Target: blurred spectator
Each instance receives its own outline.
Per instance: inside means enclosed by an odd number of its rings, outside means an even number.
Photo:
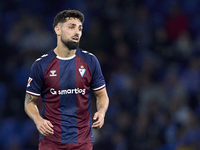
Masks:
[[[165,28],[161,27],[162,28],[156,28],[154,32],[154,36],[153,40],[151,44],[151,49],[154,53],[158,55],[158,57],[162,58],[163,60],[164,65],[170,65],[170,63],[173,63],[178,60],[176,60],[177,51],[174,50],[169,39],[167,32]]]
[[[151,17],[145,5],[140,5],[142,6],[137,7],[136,12],[136,16],[135,14],[134,20],[137,20],[132,22],[131,21],[132,26],[130,31],[129,34],[131,41],[134,39],[140,43],[139,46],[141,50],[148,48],[151,44],[152,40],[152,26],[150,18]]]
[[[200,60],[198,55],[194,54],[189,60],[187,67],[186,67],[181,76],[181,81],[184,85],[184,87],[186,87],[190,95],[191,96],[200,90],[200,72],[199,68],[200,64]]]
[[[179,4],[174,4],[173,6],[172,4],[171,10],[170,10],[168,18],[166,20],[166,29],[170,40],[173,42],[178,38],[183,31],[188,31],[189,27],[188,23],[188,19],[186,15],[181,12],[181,8],[180,8]]]
[[[178,52],[179,56],[178,54],[178,57],[181,57],[182,60],[187,59],[190,57],[193,51],[193,44],[192,40],[190,36],[190,33],[188,31],[185,31],[181,32],[175,43],[175,47]]]
[[[44,28],[44,25],[41,18],[40,20],[39,17],[33,16],[25,12],[21,12],[24,14],[21,14],[20,20],[14,24],[13,24],[12,28],[8,34],[7,37],[7,43],[9,43],[13,45],[11,46],[16,46],[20,52],[27,51],[31,49],[35,49],[33,50],[38,51],[42,54],[50,49],[54,48],[55,44],[53,41],[53,34]]]

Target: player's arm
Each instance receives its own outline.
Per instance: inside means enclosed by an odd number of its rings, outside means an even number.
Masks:
[[[109,99],[107,94],[106,87],[100,90],[96,91],[94,91],[94,92],[96,99],[97,112],[95,113],[93,118],[95,121],[92,126],[92,128],[99,129],[103,126],[104,122],[105,115],[108,108],[109,103]]]
[[[29,94],[26,94],[25,99],[25,111],[29,117],[33,120],[36,125],[37,128],[40,133],[45,136],[53,134],[54,132],[52,128],[53,126],[50,122],[50,121],[44,119],[40,116],[39,111],[37,105],[37,104],[39,97],[33,96]]]

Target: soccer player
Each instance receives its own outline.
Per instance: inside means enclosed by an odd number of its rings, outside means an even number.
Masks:
[[[93,148],[94,136],[93,138],[92,128],[99,129],[104,125],[104,119],[109,103],[109,99],[106,90],[105,81],[101,71],[100,65],[96,57],[92,54],[79,48],[79,43],[82,33],[84,19],[84,15],[80,12],[76,10],[64,10],[57,14],[53,24],[54,30],[57,36],[57,44],[56,48],[43,55],[33,63],[28,81],[25,99],[25,111],[30,118],[34,121],[39,132],[39,150],[92,150]],[[92,116],[91,113],[91,103],[89,95],[89,90],[93,90],[96,100],[97,112]],[[41,115],[38,110],[37,105],[38,100],[40,96],[44,104]],[[93,117],[94,123],[92,123],[92,119]]]

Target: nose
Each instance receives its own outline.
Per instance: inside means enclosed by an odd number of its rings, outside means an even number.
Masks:
[[[77,35],[81,35],[82,30],[81,32],[78,27],[77,29],[76,27],[76,32],[75,30],[76,34]]]
[[[75,36],[79,37],[79,33],[75,33]]]

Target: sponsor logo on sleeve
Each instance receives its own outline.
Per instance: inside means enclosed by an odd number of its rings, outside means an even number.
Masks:
[[[27,87],[29,87],[31,82],[33,79],[29,77],[27,85]]]

